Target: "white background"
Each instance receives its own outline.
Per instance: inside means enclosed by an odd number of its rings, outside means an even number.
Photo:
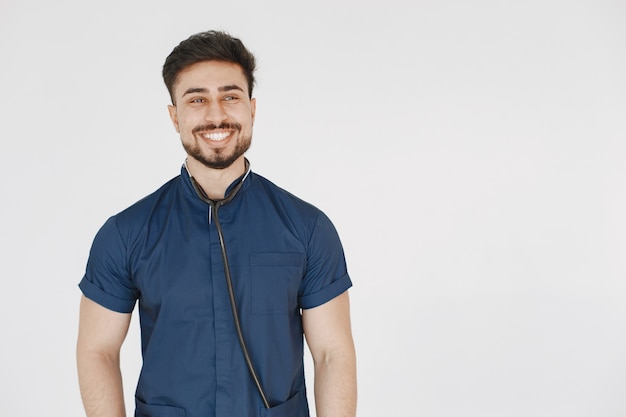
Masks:
[[[173,47],[191,34],[208,29],[224,29],[241,38],[258,57],[257,120],[250,158],[254,170],[327,212],[340,232],[355,287],[351,290],[353,323],[359,366],[359,416],[480,417],[614,417],[626,415],[626,176],[626,3],[620,0],[442,1],[252,1],[246,2],[160,1],[1,0],[0,9],[1,232],[0,351],[0,416],[82,416],[74,359],[80,281],[92,239],[106,218],[141,198],[178,173],[184,154],[167,115],[168,97],[160,75],[162,63]],[[140,362],[138,329],[135,320],[122,353],[129,411]]]

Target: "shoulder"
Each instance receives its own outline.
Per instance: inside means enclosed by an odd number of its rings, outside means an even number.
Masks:
[[[131,217],[139,215],[146,211],[148,211],[160,203],[161,203],[175,191],[181,178],[179,175],[166,182],[166,183],[153,192],[140,199],[116,215],[118,217]]]
[[[162,208],[167,206],[169,202],[176,198],[181,179],[180,175],[173,178],[161,186],[160,188],[144,197],[125,209],[111,217],[108,222],[113,222],[116,226],[122,236],[127,236],[136,233],[143,228],[146,223]]]
[[[316,206],[300,198],[288,191],[278,186],[264,177],[254,173],[252,178],[253,182],[253,194],[259,199],[258,204],[269,204],[271,208],[281,219],[283,224],[295,231],[305,241],[310,241],[313,235],[319,235],[332,236],[334,240],[338,234],[332,222],[326,214]]]
[[[253,174],[252,178],[256,191],[261,190],[274,204],[282,207],[286,210],[290,210],[306,218],[316,218],[324,213],[321,210],[312,204],[300,198],[288,191],[278,186],[274,183],[261,175]]]

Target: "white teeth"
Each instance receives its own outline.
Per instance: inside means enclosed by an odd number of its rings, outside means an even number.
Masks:
[[[221,132],[217,133],[204,133],[202,136],[208,140],[215,141],[221,141],[227,138],[231,134],[228,132]]]

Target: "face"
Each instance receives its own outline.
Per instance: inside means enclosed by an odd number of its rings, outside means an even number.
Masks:
[[[233,63],[214,61],[207,61],[194,64],[180,72],[174,88],[175,104],[168,107],[173,124],[180,135],[183,146],[189,157],[195,159],[210,169],[225,169],[241,158],[250,146],[255,112],[255,99],[249,98],[247,81],[240,66]]]

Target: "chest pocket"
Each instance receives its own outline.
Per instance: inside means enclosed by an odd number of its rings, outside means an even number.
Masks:
[[[252,253],[250,257],[250,266],[252,286],[252,314],[289,314],[298,311],[298,292],[304,272],[305,255],[301,253],[281,252],[270,252],[266,253]]]

